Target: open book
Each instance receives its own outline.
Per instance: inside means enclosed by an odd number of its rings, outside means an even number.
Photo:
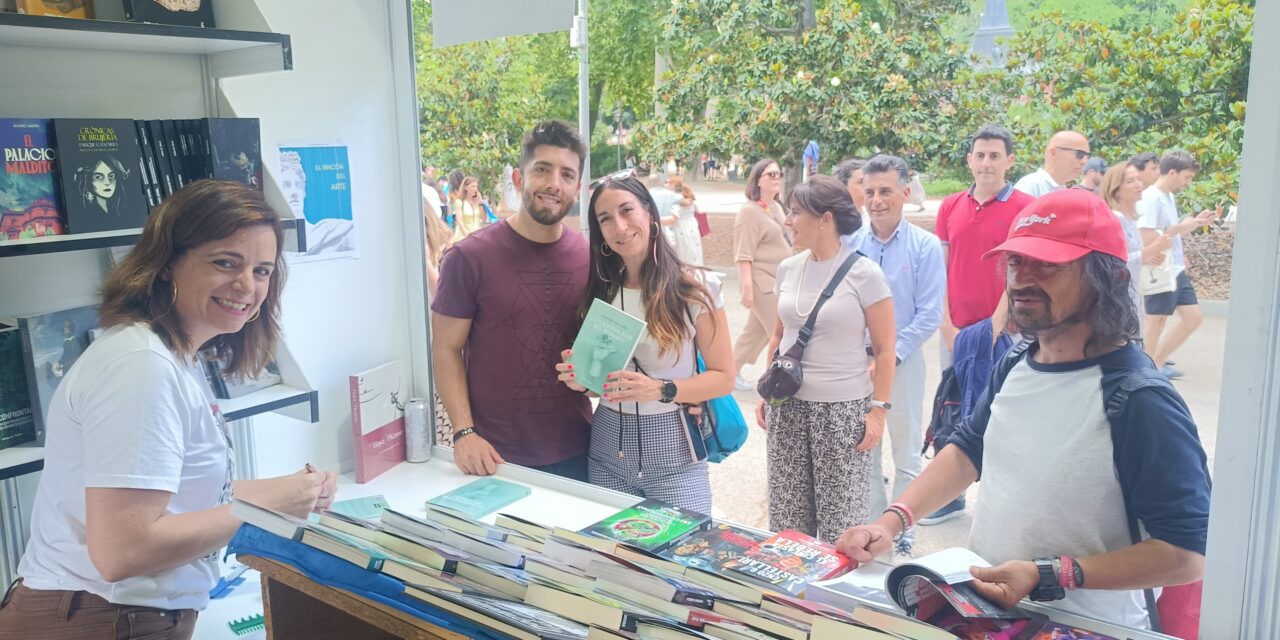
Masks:
[[[918,619],[931,622],[954,613],[965,621],[978,620],[1023,620],[1030,617],[1019,611],[1004,608],[980,595],[973,585],[974,579],[969,571],[971,566],[990,567],[989,563],[971,551],[952,547],[897,566],[886,577],[885,590],[906,613]]]

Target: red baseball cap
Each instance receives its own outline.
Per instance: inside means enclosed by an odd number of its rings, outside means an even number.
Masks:
[[[1076,260],[1095,250],[1127,262],[1127,249],[1123,229],[1116,215],[1102,198],[1085,189],[1069,188],[1047,194],[1035,200],[1021,211],[1014,220],[1005,241],[985,254],[984,259],[1006,252],[1016,253],[1049,263],[1064,263]]]

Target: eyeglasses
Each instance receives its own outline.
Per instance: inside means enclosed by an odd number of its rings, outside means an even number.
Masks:
[[[589,185],[589,190],[595,190],[607,182],[611,181],[628,179],[634,177],[634,169],[626,169],[602,177],[592,181]]]
[[[1067,147],[1057,146],[1055,149],[1068,152],[1075,154],[1076,160],[1083,160],[1090,157],[1091,153],[1088,151]]]
[[[1005,257],[1006,268],[1019,272],[1025,272],[1038,279],[1047,279],[1057,274],[1071,263],[1054,263],[1028,258],[1018,254],[1008,253]]]
[[[784,177],[784,173],[781,171],[770,171],[760,174],[764,177],[768,177],[771,178],[780,179]]]

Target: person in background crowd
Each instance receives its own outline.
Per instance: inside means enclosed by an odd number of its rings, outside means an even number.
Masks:
[[[452,244],[453,233],[444,222],[439,213],[433,213],[432,205],[424,199],[424,213],[426,248],[427,252],[426,259],[428,294],[431,300],[434,300],[439,282],[439,267],[444,253]],[[435,444],[448,447],[453,447],[453,430],[451,421],[437,390],[433,393],[435,405]]]
[[[428,206],[429,210],[433,211],[437,217],[442,217],[444,214],[442,207],[441,195],[437,189],[438,180],[436,167],[432,165],[427,165],[423,167],[422,190],[422,195]]]
[[[1175,150],[1165,153],[1159,165],[1161,175],[1153,185],[1145,189],[1137,206],[1140,217],[1138,226],[1144,245],[1154,244],[1163,235],[1171,237],[1171,266],[1175,280],[1174,291],[1145,296],[1145,350],[1156,363],[1162,363],[1162,372],[1171,379],[1182,377],[1183,373],[1167,361],[1172,355],[1204,321],[1193,284],[1186,270],[1182,237],[1197,228],[1212,223],[1218,214],[1208,209],[1183,221],[1174,196],[1192,183],[1199,169],[1199,163],[1187,152]],[[1165,336],[1164,331],[1168,318],[1176,313],[1179,322]]]
[[[580,134],[568,123],[552,120],[539,123],[524,139],[514,182],[521,190],[521,210],[517,214],[470,234],[442,256],[438,294],[432,304],[432,346],[437,388],[453,421],[454,462],[465,474],[490,475],[506,461],[586,482],[591,407],[588,399],[558,383],[553,369],[561,351],[570,345],[577,329],[576,304],[585,289],[589,264],[586,239],[560,223],[577,199],[586,150]]]
[[[891,497],[894,501],[923,468],[920,447],[924,437],[925,363],[921,347],[937,330],[942,322],[946,280],[945,260],[938,237],[904,219],[903,208],[909,196],[909,167],[903,159],[889,155],[876,155],[863,166],[868,225],[842,239],[844,247],[860,252],[879,266],[890,287],[896,335],[892,348],[896,367],[890,405],[885,407],[895,469]],[[880,513],[889,504],[884,487],[877,483],[871,494],[872,513]],[[876,479],[883,477],[879,444],[871,456]],[[909,555],[912,540],[905,536],[898,552]],[[878,359],[879,352],[868,352],[868,359]]]
[[[845,185],[860,215],[865,212],[865,192],[863,186],[864,175],[862,169],[866,161],[859,158],[853,158],[841,162],[835,169],[835,178]]]
[[[1130,295],[1140,316],[1143,308],[1141,293],[1138,289],[1141,266],[1145,264],[1157,265],[1163,262],[1165,253],[1172,245],[1172,237],[1161,234],[1152,245],[1144,246],[1138,227],[1137,204],[1143,192],[1141,172],[1129,162],[1110,167],[1100,185],[1100,194],[1107,202],[1117,216],[1124,232],[1128,254],[1127,265],[1130,275]]]
[[[1038,197],[1065,188],[1069,188],[1081,174],[1086,161],[1090,156],[1089,141],[1084,135],[1074,131],[1060,131],[1053,135],[1045,149],[1043,166],[1036,171],[1019,179],[1013,188],[1034,197]]]
[[[780,262],[793,254],[789,234],[785,227],[780,197],[784,174],[776,160],[765,158],[755,163],[749,173],[745,193],[747,201],[736,216],[733,229],[734,257],[738,271],[742,305],[749,313],[745,328],[734,342],[735,366],[735,389],[750,390],[755,387],[740,374],[745,365],[754,363],[767,343],[777,321],[778,313],[775,289],[775,275]]]
[[[639,165],[632,174],[640,180],[649,190],[658,208],[663,227],[669,226],[675,222],[671,216],[671,207],[681,199],[680,195],[666,186],[667,182],[662,175],[656,173],[647,165]],[[668,243],[673,241],[665,228],[663,233],[668,233]]]
[[[272,360],[280,333],[280,304],[285,276],[280,219],[256,190],[232,181],[199,180],[177,191],[150,214],[136,246],[102,284],[101,325],[104,331],[75,362],[53,396],[48,415],[45,466],[34,501],[29,540],[17,571],[19,577],[0,601],[0,638],[83,638],[184,639],[192,637],[198,612],[207,606],[219,572],[218,554],[242,524],[228,510],[232,496],[303,519],[333,503],[337,475],[308,467],[288,476],[257,480],[233,480],[230,434],[196,354],[211,347],[230,354],[229,373],[254,376]]]
[[[488,224],[491,210],[487,201],[481,194],[479,180],[477,176],[466,176],[460,186],[457,197],[452,204],[455,217],[455,230],[459,239],[464,238]]]
[[[989,389],[971,416],[896,503],[874,522],[845,531],[836,546],[856,563],[868,562],[891,547],[893,537],[913,524],[914,514],[933,511],[981,478],[983,499],[977,503],[968,546],[995,567],[971,567],[976,592],[1002,606],[1014,606],[1027,595],[1074,613],[1130,627],[1147,627],[1143,589],[1190,583],[1202,576],[1209,515],[1210,485],[1206,456],[1186,404],[1137,346],[1139,320],[1128,293],[1127,253],[1120,224],[1102,198],[1073,188],[1044,196],[1030,205],[1012,225],[1008,240],[992,251],[1005,257],[1012,320],[1023,335],[1032,337],[996,362]]]
[[[1160,158],[1156,153],[1148,152],[1143,152],[1132,157],[1128,162],[1139,171],[1144,190],[1153,185],[1160,175],[1159,165]]]
[[[1101,158],[1095,156],[1090,158],[1085,164],[1084,168],[1076,188],[1082,188],[1098,195],[1101,181],[1108,168],[1106,161]]]
[[[802,158],[803,164],[803,171],[802,182],[808,180],[810,176],[816,175],[819,171],[820,152],[818,143],[811,139],[808,142],[803,152]]]
[[[443,189],[444,201],[447,211],[447,215],[445,219],[449,226],[456,231],[457,213],[455,210],[455,201],[459,198],[461,191],[461,185],[464,178],[464,175],[460,169],[454,169],[448,172],[446,179],[446,183]]]
[[[874,492],[883,490],[873,457],[883,433],[895,376],[894,335],[894,306],[888,281],[874,259],[858,258],[844,276],[816,317],[813,333],[802,357],[804,376],[798,393],[777,405],[758,404],[757,421],[767,430],[770,529],[777,531],[792,529],[831,542],[846,528],[869,521]],[[841,237],[857,232],[862,223],[844,184],[829,176],[819,175],[796,187],[788,198],[788,223],[800,253],[783,261],[777,269],[778,318],[769,343],[770,356],[793,345],[822,293],[854,249],[842,244]],[[873,373],[866,355],[866,336],[869,331],[876,356]]]
[[[712,499],[705,453],[701,459],[694,449],[685,408],[732,392],[732,351],[718,275],[683,265],[660,231],[658,209],[645,185],[633,178],[607,179],[593,194],[587,209],[591,254],[587,288],[577,311],[580,322],[596,299],[605,300],[618,309],[647,321],[646,331],[634,353],[632,362],[623,370],[611,373],[592,422],[589,470],[591,484],[661,501],[704,514],[711,513]],[[560,381],[581,394],[587,389],[577,384],[567,349],[556,367]],[[696,369],[696,356],[700,351],[708,369],[700,374]]]
[[[697,208],[694,193],[680,176],[671,176],[666,182],[665,187],[680,197],[671,207],[670,223],[664,220],[664,224],[669,224],[669,232],[674,241],[674,247],[677,255],[684,264],[692,266],[703,266],[703,255],[701,237],[695,215]]]

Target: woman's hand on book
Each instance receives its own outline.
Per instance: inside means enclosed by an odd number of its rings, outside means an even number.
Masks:
[[[576,373],[573,365],[568,361],[572,353],[570,349],[566,349],[561,352],[562,362],[555,365],[557,373],[558,380],[574,391],[581,393],[588,390],[576,382]]]
[[[1034,590],[1040,581],[1038,569],[1032,561],[1010,561],[994,567],[971,567],[970,572],[975,578],[973,585],[975,590],[984,597],[1006,608],[1014,607]]]
[[[660,400],[663,383],[638,372],[626,370],[610,373],[604,386],[604,400],[611,402],[647,402]]]

